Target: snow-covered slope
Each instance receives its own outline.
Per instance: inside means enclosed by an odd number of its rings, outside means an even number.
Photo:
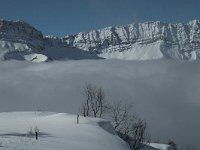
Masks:
[[[129,145],[117,136],[113,128],[109,122],[105,120],[96,118],[87,118],[80,116],[79,119],[79,124],[77,124],[77,116],[64,113],[40,112],[12,112],[0,113],[0,118],[1,122],[0,129],[0,150],[26,150],[24,149],[32,150],[64,150],[68,149],[73,150],[130,150]],[[169,146],[164,144],[157,144],[153,143],[145,147],[141,150],[168,150]],[[39,131],[38,139],[36,142],[35,135],[35,130]]]
[[[181,23],[175,24],[171,24],[159,22],[155,22],[135,23],[123,26],[109,27],[103,29],[95,30],[88,32],[83,32],[73,35],[69,35],[62,38],[51,36],[44,37],[41,32],[37,30],[33,27],[26,23],[21,21],[10,21],[0,20],[0,59],[3,60],[14,59],[23,60],[27,60],[25,55],[43,56],[44,59],[38,59],[36,62],[53,60],[74,59],[97,59],[102,58],[113,59],[136,60],[147,60],[167,58],[178,60],[196,60],[200,59],[200,20],[194,20],[185,24]]]
[[[45,62],[51,60],[72,59],[98,59],[99,57],[92,53],[81,50],[77,48],[67,47],[66,42],[63,42],[63,40],[58,38],[52,37],[53,36],[44,37],[42,33],[23,21],[12,21],[0,20],[0,60],[9,60],[11,59],[24,60],[36,62]]]
[[[180,23],[176,24],[171,24],[159,22],[155,22],[135,23],[123,26],[109,27],[103,29],[95,30],[88,32],[79,33],[71,36],[67,36],[63,38],[68,44],[78,48],[83,49],[87,51],[92,51],[96,52],[100,56],[106,58],[116,58],[134,60],[145,60],[165,58],[170,58],[178,60],[194,60],[199,59],[200,43],[200,21],[195,20],[185,24]]]
[[[67,150],[65,149],[74,150],[130,150],[128,145],[116,135],[109,123],[104,120],[99,119],[89,118],[80,117],[80,123],[76,125],[76,115],[72,115],[61,113],[30,112],[14,112],[12,113],[0,113],[0,118],[1,122],[0,129],[0,134],[1,150],[26,150],[24,149],[33,150]],[[36,142],[34,135],[34,131],[35,127],[39,129],[39,138]],[[109,131],[104,130],[99,124],[101,121],[101,125],[105,125]]]

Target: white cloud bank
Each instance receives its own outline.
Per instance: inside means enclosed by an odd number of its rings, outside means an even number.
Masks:
[[[185,63],[164,61],[147,61],[143,62],[108,60],[86,60],[82,61],[75,61],[57,62],[37,64],[33,63],[10,61],[0,63],[0,111],[16,111],[35,110],[40,109],[48,111],[77,113],[80,102],[83,98],[82,92],[83,86],[87,83],[92,83],[103,87],[106,91],[108,99],[112,101],[117,100],[123,100],[128,99],[133,102],[135,111],[142,117],[147,119],[148,127],[154,139],[161,139],[161,141],[166,141],[170,138],[178,142],[179,145],[192,144],[200,148],[199,140],[200,136],[199,132],[200,122],[199,116],[200,112],[200,75],[199,62],[189,62]]]

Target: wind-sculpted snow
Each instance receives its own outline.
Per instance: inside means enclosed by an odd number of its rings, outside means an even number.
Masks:
[[[26,23],[21,21],[10,21],[0,20],[0,56],[1,60],[15,59],[20,60],[26,60],[23,55],[44,55],[50,60],[77,59],[97,59],[102,58],[113,59],[136,60],[147,60],[167,58],[167,59],[184,60],[198,60],[200,57],[200,21],[194,20],[186,24],[181,23],[173,24],[158,22],[135,23],[121,26],[109,27],[103,29],[95,30],[88,32],[83,32],[73,35],[69,35],[62,38],[51,36],[44,37],[41,32],[37,30],[33,27]]]

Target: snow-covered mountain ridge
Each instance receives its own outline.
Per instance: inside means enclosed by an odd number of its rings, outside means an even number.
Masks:
[[[181,23],[175,24],[171,24],[159,22],[155,22],[135,23],[123,26],[109,27],[103,29],[95,30],[89,32],[81,33],[63,38],[68,44],[78,48],[83,49],[89,51],[94,51],[101,56],[105,58],[115,58],[140,60],[144,60],[164,58],[169,58],[181,60],[194,60],[199,59],[200,41],[200,20],[194,20],[186,24]]]
[[[27,23],[26,23],[22,21],[14,21],[0,20],[0,60],[8,60],[13,59],[20,60],[24,60],[36,62],[44,62],[51,60],[72,59],[96,59],[99,57],[94,54],[76,48],[72,48],[68,46],[67,45],[61,38],[51,37],[52,36],[44,37],[42,33]]]
[[[109,27],[88,32],[82,32],[74,35],[70,35],[60,38],[52,36],[45,36],[39,31],[30,25],[22,21],[12,21],[0,20],[0,56],[1,60],[13,59],[33,61],[38,62],[51,60],[74,59],[97,59],[99,58],[133,60],[147,60],[167,58],[178,60],[198,60],[200,57],[200,20],[193,20],[186,24],[182,23],[173,24],[158,22],[133,23],[128,25]]]
[[[18,43],[26,44],[32,48],[41,49],[41,50],[44,49],[44,44],[45,44],[43,40],[43,36],[41,32],[36,29],[28,24],[22,21],[12,21],[0,20],[0,40],[3,41],[7,41],[11,42]]]

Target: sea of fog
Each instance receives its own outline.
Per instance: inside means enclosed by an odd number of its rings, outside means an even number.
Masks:
[[[37,63],[10,61],[0,63],[0,111],[34,111],[38,110],[60,112],[77,113],[81,102],[84,98],[83,89],[86,84],[94,84],[103,87],[105,91],[107,100],[111,101],[122,100],[127,100],[133,103],[134,111],[141,117],[147,120],[149,131],[153,140],[163,142],[167,142],[169,138],[174,140],[178,143],[179,147],[192,144],[198,149],[200,149],[200,120],[199,116],[200,112],[200,62],[178,62],[163,60],[138,62],[134,61],[104,60],[83,60],[79,61],[72,61],[41,63]]]

